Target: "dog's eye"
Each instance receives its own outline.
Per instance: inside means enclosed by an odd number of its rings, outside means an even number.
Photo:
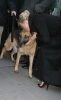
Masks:
[[[29,37],[25,35],[24,38],[27,39]]]

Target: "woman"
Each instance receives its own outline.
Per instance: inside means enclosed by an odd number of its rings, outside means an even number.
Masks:
[[[37,74],[35,74],[35,69],[33,73],[33,74],[41,80],[42,80],[41,86],[39,83],[38,86],[42,88],[44,86],[47,84],[55,85],[60,86],[61,86],[61,18],[55,16],[44,14],[38,14],[30,15],[29,11],[25,10],[27,11],[25,11],[19,15],[19,18],[18,23],[21,27],[27,31],[30,31],[32,35],[32,32],[34,32],[33,36],[30,39],[32,40],[36,38],[36,41],[37,39],[40,43],[41,47],[39,49],[35,63],[34,68],[37,68],[38,70]]]
[[[40,13],[49,13],[50,9],[53,7],[55,0],[24,0],[20,1],[20,0],[19,1],[20,6],[21,4],[23,5],[21,6],[20,7],[19,13],[20,11],[20,13],[26,10],[27,10],[31,13],[29,14]],[[25,65],[26,66],[22,65],[22,68],[27,68],[28,70],[29,64],[29,56],[24,56],[25,60],[24,59],[23,64],[27,64]],[[18,3],[18,0],[17,1]],[[17,3],[16,2],[16,4],[17,4]],[[18,7],[17,6],[17,8],[18,8]],[[20,63],[21,63],[21,62],[20,61]],[[22,3],[21,3],[21,2],[22,2]]]

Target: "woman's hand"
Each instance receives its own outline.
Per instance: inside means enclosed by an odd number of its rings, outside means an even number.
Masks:
[[[16,11],[11,11],[11,16],[13,16],[13,13],[16,17]]]
[[[33,40],[37,38],[36,37],[37,33],[36,32],[32,32],[34,33],[32,37],[31,36],[29,40]]]

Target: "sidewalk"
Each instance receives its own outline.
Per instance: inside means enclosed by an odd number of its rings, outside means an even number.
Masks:
[[[31,80],[28,76],[28,70],[26,69],[22,69],[20,65],[19,68],[19,73],[14,73],[14,69],[15,63],[11,61],[10,57],[8,53],[7,52],[5,56],[4,56],[3,60],[0,60],[0,100],[61,100],[61,88],[59,87],[52,86],[50,85],[48,89],[48,91],[46,91],[46,87],[42,88],[42,89],[37,86],[38,82],[39,84],[38,78],[37,80],[34,76]]]

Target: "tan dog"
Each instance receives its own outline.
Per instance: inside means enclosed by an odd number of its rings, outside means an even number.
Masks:
[[[13,50],[11,53],[11,57],[12,61],[15,61],[13,57],[14,54],[17,53],[17,47],[18,41],[18,37],[20,30],[18,30],[14,31],[13,43],[12,41],[11,43],[11,32],[9,35],[5,43],[0,56],[0,58],[1,60],[6,52],[11,50],[12,48]]]
[[[35,52],[36,48],[36,40],[29,40],[29,39],[31,36],[30,32],[27,32],[23,30],[20,34],[19,41],[19,45],[18,43],[19,46],[17,54],[17,58],[15,66],[15,72],[18,72],[18,66],[21,55],[29,55],[30,62],[29,69],[29,77],[32,78],[32,66]]]
[[[19,37],[18,40],[14,37],[13,42],[11,42],[11,33],[6,41],[6,42],[1,54],[0,58],[2,58],[4,54],[4,52],[5,52],[11,49],[11,48],[13,48],[14,45],[16,46],[17,45],[18,46],[18,51],[17,51],[17,59],[16,59],[16,64],[15,64],[15,72],[18,72],[19,59],[20,60],[21,55],[29,55],[29,58],[30,58],[30,65],[29,65],[29,77],[32,78],[32,64],[33,64],[34,54],[35,54],[35,50],[36,50],[36,40],[29,40],[30,37],[31,37],[31,35],[30,32],[27,32],[23,30],[23,31],[22,31],[19,33]],[[13,58],[14,53],[16,53],[16,52],[13,52],[11,53],[11,59],[12,59],[12,61],[14,61],[14,58]],[[18,44],[18,45],[17,44]]]

